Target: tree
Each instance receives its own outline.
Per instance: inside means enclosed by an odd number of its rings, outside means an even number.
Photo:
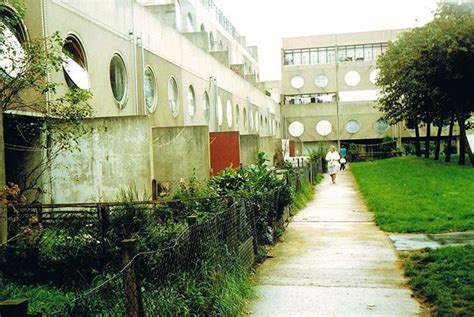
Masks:
[[[88,102],[92,95],[88,90],[78,89],[69,89],[63,94],[58,93],[58,89],[61,84],[50,81],[50,74],[62,71],[67,56],[63,51],[63,42],[58,33],[48,37],[28,40],[26,35],[21,33],[21,13],[23,9],[18,3],[14,10],[9,10],[5,7],[1,7],[0,34],[0,106],[3,114],[8,113],[8,127],[15,130],[21,139],[21,144],[11,144],[7,145],[25,151],[39,151],[44,154],[40,159],[30,166],[24,166],[20,186],[23,193],[40,193],[39,180],[41,176],[51,165],[57,155],[62,151],[68,150],[72,151],[76,149],[78,140],[86,131],[82,124],[83,119],[91,117],[93,113],[92,109]],[[5,244],[7,224],[4,210],[0,222],[0,244]]]
[[[438,136],[440,126],[451,119],[454,114],[460,128],[461,154],[466,151],[469,155],[474,166],[474,157],[467,141],[466,130],[466,120],[470,118],[473,111],[473,90],[471,86],[474,79],[474,4],[460,5],[444,4],[439,7],[434,20],[421,28],[417,28],[403,34],[398,41],[390,44],[388,50],[378,61],[380,73],[377,83],[381,88],[381,97],[379,101],[379,109],[385,113],[385,117],[389,122],[393,123],[409,120],[426,123],[428,127],[434,122],[438,127]],[[429,129],[427,129],[426,151],[429,151]],[[464,165],[464,155],[461,155],[459,163]],[[429,152],[425,152],[425,157],[429,156]]]

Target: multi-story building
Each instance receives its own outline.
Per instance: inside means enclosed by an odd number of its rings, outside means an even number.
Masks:
[[[64,84],[58,93],[62,93],[71,87],[89,89],[93,95],[91,103],[96,115],[84,123],[90,132],[79,141],[81,151],[61,153],[42,175],[36,188],[42,202],[82,202],[115,199],[120,189],[134,186],[141,192],[151,193],[152,180],[164,181],[175,180],[195,174],[200,178],[205,178],[225,166],[251,163],[258,151],[266,151],[271,159],[280,138],[280,105],[266,95],[262,83],[258,83],[257,48],[247,46],[245,40],[211,0],[107,0],[26,0],[26,12],[21,25],[11,31],[19,42],[50,35],[57,31],[64,40],[64,49],[69,55],[61,73],[50,74],[51,80]],[[5,180],[17,183],[30,167],[48,155],[47,151],[17,146],[18,132],[5,129]],[[7,0],[0,0],[1,17],[17,14]],[[7,111],[4,115],[4,125],[8,127],[12,114]],[[25,113],[24,120],[35,120]]]
[[[415,135],[413,127],[402,124],[391,126],[381,120],[382,115],[377,109],[376,100],[380,91],[375,84],[378,73],[376,64],[378,57],[387,49],[389,41],[395,41],[404,30],[388,30],[381,31],[284,38],[282,49],[282,120],[286,128],[282,138],[294,140],[296,155],[306,154],[310,151],[329,144],[341,145],[358,144],[358,150],[368,154],[377,150],[382,138],[387,136],[396,139],[400,148],[402,140],[411,140]],[[425,133],[423,127],[420,132]],[[436,133],[433,128],[432,135]]]

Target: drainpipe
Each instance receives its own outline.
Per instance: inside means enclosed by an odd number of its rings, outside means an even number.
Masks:
[[[147,112],[146,102],[145,79],[145,60],[144,49],[142,33],[140,33],[139,42],[139,44],[141,52],[141,70],[140,72],[142,80],[142,90],[143,96],[144,114],[148,113]]]
[[[336,72],[336,130],[337,128],[336,133],[338,150],[340,150],[341,146],[340,137],[340,127],[339,108],[339,82],[338,84],[339,77],[338,72],[339,66],[338,53],[337,36],[336,38],[335,52]]]
[[[137,43],[135,33],[135,29],[134,4],[134,0],[130,0],[131,10],[132,20],[131,18],[132,30],[133,31],[129,32],[130,39],[132,46],[132,59],[133,61],[132,66],[134,89],[134,101],[135,115],[139,115],[138,96],[138,89],[137,66],[137,58],[136,49]]]

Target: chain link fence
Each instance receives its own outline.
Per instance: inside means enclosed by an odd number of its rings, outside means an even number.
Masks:
[[[69,316],[135,316],[218,315],[239,315],[238,307],[222,307],[222,302],[226,302],[225,289],[238,289],[237,285],[247,279],[249,268],[265,257],[264,246],[273,242],[275,228],[281,227],[289,216],[288,198],[284,187],[264,192],[253,193],[248,197],[232,197],[226,196],[154,200],[113,203],[45,205],[35,204],[21,207],[9,211],[10,219],[14,219],[10,228],[10,242],[7,248],[0,248],[0,280],[27,285],[48,285],[75,295],[70,297],[63,303],[42,312],[46,315]],[[318,168],[311,165],[281,174],[295,190],[314,181]],[[175,195],[186,185],[182,182],[177,182]],[[174,197],[170,194],[162,197]]]

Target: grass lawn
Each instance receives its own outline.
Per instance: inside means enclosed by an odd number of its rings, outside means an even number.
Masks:
[[[433,310],[434,316],[474,316],[474,246],[466,246],[464,247],[448,247],[436,250],[424,250],[410,253],[403,256],[404,268],[416,295],[434,306]]]
[[[375,213],[375,221],[383,230],[391,232],[418,232],[431,233],[474,230],[474,168],[467,166],[461,166],[451,163],[437,162],[432,160],[413,157],[402,157],[372,162],[360,162],[351,164],[352,171],[370,210]]]

